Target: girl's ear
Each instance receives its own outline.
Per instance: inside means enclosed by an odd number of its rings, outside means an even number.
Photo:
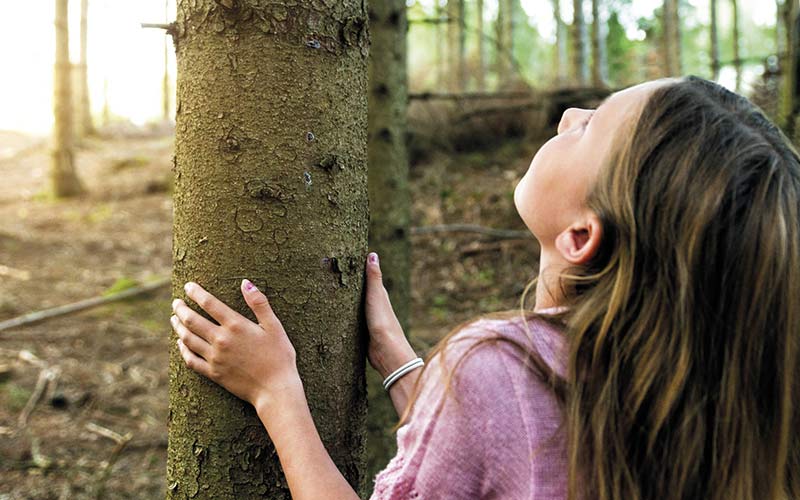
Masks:
[[[587,263],[595,256],[599,249],[602,237],[602,227],[599,219],[595,213],[587,212],[583,219],[575,222],[557,236],[555,242],[556,249],[565,260],[571,264],[576,265],[582,265]]]

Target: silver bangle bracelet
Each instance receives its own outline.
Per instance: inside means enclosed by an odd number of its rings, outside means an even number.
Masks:
[[[424,362],[422,358],[418,357],[401,366],[393,372],[385,379],[383,383],[384,389],[388,391],[391,385],[404,375],[409,372],[420,366],[424,366]]]

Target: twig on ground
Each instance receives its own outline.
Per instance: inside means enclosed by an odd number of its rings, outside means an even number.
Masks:
[[[46,388],[55,383],[61,370],[57,367],[46,367],[41,370],[33,392],[19,416],[17,423],[19,428],[24,428],[27,424],[28,419],[35,408]]]
[[[114,464],[117,460],[124,449],[134,436],[128,431],[124,436],[112,430],[90,422],[84,426],[87,430],[112,440],[116,443],[108,459],[104,461],[103,466],[95,481],[95,498],[99,499],[103,498],[105,486]]]
[[[22,270],[3,265],[0,265],[0,276],[4,276],[17,279],[24,281],[30,280],[30,272],[26,270]]]
[[[526,239],[533,238],[533,234],[528,231],[512,230],[498,229],[485,227],[473,224],[449,224],[447,225],[440,225],[412,227],[410,230],[411,235],[416,235],[453,232],[468,232],[481,234],[493,237],[499,239]]]
[[[170,284],[171,278],[163,278],[156,281],[128,289],[106,296],[95,297],[70,304],[33,312],[1,322],[0,323],[0,331],[45,320],[51,318],[70,314],[113,302],[119,301],[156,290],[166,286]]]

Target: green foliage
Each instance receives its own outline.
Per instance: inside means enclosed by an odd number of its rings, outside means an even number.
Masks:
[[[107,289],[103,292],[102,296],[109,296],[120,292],[134,287],[138,285],[137,281],[131,278],[123,276],[119,278]]]

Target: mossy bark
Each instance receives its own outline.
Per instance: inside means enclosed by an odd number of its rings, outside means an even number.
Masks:
[[[370,3],[370,26],[371,38],[369,112],[369,175],[370,221],[369,247],[379,253],[384,281],[395,312],[405,332],[408,332],[410,301],[410,243],[409,239],[410,201],[406,139],[407,84],[406,67],[406,44],[407,22],[405,0],[375,0]],[[388,431],[396,422],[396,414],[377,373],[371,370],[368,376],[369,401],[367,469],[370,479],[383,468],[396,451],[396,438]]]
[[[51,161],[49,174],[52,192],[55,197],[68,197],[80,194],[83,188],[75,170],[73,148],[73,113],[72,90],[72,69],[69,58],[68,4],[68,0],[55,0],[55,35],[54,94],[53,104],[54,114],[53,141],[51,152]]]
[[[298,367],[318,431],[335,464],[357,492],[363,490],[366,405],[365,359],[367,338],[363,307],[364,267],[367,250],[368,212],[367,175],[367,69],[369,46],[366,3],[361,0],[297,0],[290,5],[249,0],[179,0],[173,32],[178,61],[175,160],[173,295],[185,299],[182,284],[193,279],[230,306],[254,320],[240,294],[239,283],[247,277],[266,293],[297,351]],[[185,367],[172,339],[170,355],[170,392],[167,498],[245,499],[250,498],[290,499],[290,494],[274,448],[252,407]]]

